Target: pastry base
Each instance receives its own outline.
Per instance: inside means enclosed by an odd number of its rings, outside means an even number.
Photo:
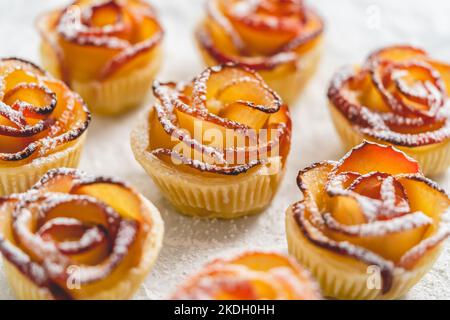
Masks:
[[[139,265],[130,270],[126,277],[114,286],[98,292],[91,296],[85,297],[86,300],[122,300],[132,298],[139,288],[141,284],[145,279],[150,271],[156,259],[161,248],[164,230],[164,225],[158,210],[149,200],[141,196],[143,203],[145,215],[151,221],[150,230],[144,243],[143,248],[143,256]],[[16,297],[22,300],[53,300],[53,297],[47,289],[38,287],[25,276],[13,265],[5,259],[3,261],[5,273],[9,283]]]
[[[147,151],[149,146],[148,135],[149,130],[148,123],[149,116],[147,114],[131,135],[131,146],[137,160],[151,177],[162,193],[173,205],[177,210],[183,214],[196,217],[231,219],[260,212],[269,205],[276,192],[284,174],[284,168],[274,175],[265,175],[261,168],[254,168],[245,173],[234,176],[224,176],[219,174],[215,177],[206,177],[199,174],[197,175],[181,171],[154,156]]]
[[[259,73],[271,89],[278,93],[285,103],[289,105],[293,105],[301,94],[308,82],[315,72],[319,64],[323,49],[323,40],[319,40],[312,49],[301,55],[295,64],[292,63],[282,64],[271,70],[258,70]],[[214,57],[210,55],[208,51],[202,48],[201,44],[197,43],[204,61],[209,66],[220,64]]]
[[[374,273],[370,271],[367,264],[350,257],[343,256],[315,245],[308,240],[300,229],[294,218],[291,206],[286,213],[286,231],[288,246],[288,251],[305,267],[309,270],[320,285],[324,296],[341,299],[371,300],[376,299],[396,299],[406,294],[429,270],[431,268],[441,252],[442,245],[434,249],[421,264],[417,266],[414,270],[408,271],[401,268],[394,268],[392,288],[384,295],[379,288],[369,288],[369,284]]]
[[[430,145],[418,147],[406,147],[394,145],[393,146],[409,155],[418,161],[422,171],[425,176],[434,176],[442,174],[447,170],[450,165],[450,139],[445,140],[447,141]],[[359,144],[364,140],[372,141],[383,144],[391,145],[384,141],[371,138],[356,131],[351,124],[332,103],[329,103],[329,108],[334,125],[345,147],[346,151]]]
[[[71,89],[80,94],[92,112],[104,115],[118,115],[137,107],[144,101],[149,94],[152,82],[162,63],[162,50],[160,46],[153,49],[158,51],[153,54],[153,58],[148,65],[133,72],[127,76],[99,81],[81,82],[74,80],[70,82]],[[43,67],[51,72],[56,78],[61,78],[58,60],[47,44],[44,41],[41,45],[41,59]]]
[[[0,168],[0,197],[14,193],[19,193],[24,192],[31,188],[48,170],[55,168],[63,167],[76,168],[79,163],[82,150],[87,132],[84,132],[73,145],[64,150],[55,153],[45,157],[33,160],[32,162],[21,166]]]

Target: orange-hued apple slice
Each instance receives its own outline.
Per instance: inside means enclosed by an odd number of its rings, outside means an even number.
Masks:
[[[112,221],[108,218],[110,218],[104,207],[93,204],[83,200],[71,200],[73,201],[63,202],[56,205],[48,210],[45,215],[41,220],[40,223],[42,225],[51,220],[61,218],[65,218],[74,219],[90,225],[101,225],[107,228]]]
[[[377,84],[373,81],[374,77],[379,75],[372,74],[368,71],[361,77],[354,80],[363,88],[362,93],[363,92],[359,98],[362,105],[367,106],[372,109],[381,112],[389,112],[390,110],[389,106],[385,102],[383,98],[378,89]],[[355,68],[355,74],[362,70],[359,68]]]
[[[34,84],[19,84],[5,94],[2,101],[14,109],[19,110],[22,108],[22,113],[24,116],[29,118],[28,125],[34,125],[37,121],[36,119],[41,119],[45,117],[38,113],[46,114],[51,113],[56,104],[56,97],[53,93],[48,91],[45,87]]]
[[[368,222],[356,198],[347,196],[341,196],[339,195],[337,196],[330,197],[329,202],[329,210],[335,220],[342,224],[347,225],[359,225]]]
[[[125,51],[118,55],[103,67],[100,73],[100,77],[103,79],[110,78],[119,78],[125,75],[129,74],[129,72],[145,67],[150,62],[158,58],[161,50],[158,45],[163,35],[161,27],[157,21],[149,17],[145,17],[140,19],[138,24],[135,23],[137,30],[130,44],[135,47],[130,48],[132,54],[126,51]]]
[[[335,167],[335,162],[322,162],[314,164],[310,167],[308,167],[299,172],[297,179],[297,182],[306,199],[305,193],[308,193],[308,198],[315,201],[315,202],[319,208],[326,206],[326,200],[328,200],[328,197],[324,191],[325,191],[327,180],[328,175],[332,172]]]
[[[33,141],[32,137],[16,137],[6,136],[0,135],[0,154],[4,153],[5,154],[13,154],[25,150]],[[13,127],[16,125],[9,120],[3,118],[0,115],[0,126]]]
[[[90,184],[77,186],[72,189],[72,193],[92,196],[95,198],[100,199],[108,205],[116,210],[120,214],[122,218],[140,221],[142,220],[141,209],[141,201],[137,195],[129,190],[119,183],[109,182],[102,183],[97,181],[95,184],[89,185]]]
[[[441,217],[450,206],[450,201],[446,193],[433,182],[425,178],[420,178],[412,176],[407,176],[403,177],[399,177],[398,180],[402,185],[409,199],[409,203],[412,211],[418,211],[422,212],[428,216],[433,220],[433,224],[428,228],[426,233],[424,236],[425,238],[435,233],[441,221]]]
[[[258,295],[256,293],[252,283],[247,280],[234,280],[225,278],[225,281],[217,283],[212,296],[214,300],[253,300],[258,299]],[[237,282],[232,285],[229,283],[233,281]]]
[[[284,257],[277,254],[265,253],[267,254],[261,254],[257,252],[253,252],[241,256],[237,258],[232,260],[233,264],[243,265],[250,269],[257,271],[265,271],[263,272],[269,271],[274,268],[285,267],[289,268],[293,268],[292,262]]]
[[[3,79],[4,85],[4,91],[7,92],[11,90],[17,85],[21,83],[33,83],[37,84],[39,82],[38,81],[37,77],[30,72],[25,69],[15,69],[15,70],[6,75]]]
[[[253,10],[249,11],[247,15],[236,14],[237,8],[241,4],[237,1],[229,3],[222,3],[221,8],[243,41],[246,45],[246,49],[253,55],[266,55],[273,54],[278,48],[278,50],[285,44],[292,40],[303,27],[302,19],[299,15],[303,14],[300,7],[297,15],[285,16],[277,15],[277,12],[265,13]],[[280,4],[280,6],[285,6],[288,4]],[[250,4],[248,8],[253,8]]]
[[[237,40],[239,43],[240,48],[237,48],[232,40],[236,41],[236,37],[235,35],[224,32],[221,25],[215,20],[208,16],[200,27],[199,30],[207,30],[210,35],[211,40],[217,48],[217,49],[230,55],[239,55],[239,49],[242,49],[243,45],[241,39]],[[214,1],[209,1],[208,4],[209,5]]]
[[[137,51],[134,55],[130,56],[120,54],[115,58],[111,60],[108,64],[101,69],[100,73],[100,77],[102,80],[111,79],[117,79],[125,76],[129,74],[133,71],[140,70],[140,68],[144,68],[151,62],[160,58],[158,56],[161,50],[157,45],[157,41],[156,41],[141,50]]]
[[[357,172],[361,174],[364,174],[372,172],[379,172],[388,173],[393,175],[407,173],[419,173],[420,169],[417,162],[402,152],[390,146],[386,146],[366,141],[365,143],[354,148],[344,157],[342,162],[339,166],[337,173],[346,172]],[[381,158],[381,153],[384,161],[373,161],[373,159]]]
[[[266,30],[258,30],[254,28],[251,28],[237,19],[233,20],[233,24],[237,33],[238,33],[246,44],[246,47],[250,54],[257,55],[268,55],[272,54],[295,37],[295,33],[285,33],[276,31]]]
[[[85,119],[86,115],[79,111],[82,111],[81,104],[74,99],[68,98],[66,92],[67,88],[61,81],[55,81],[49,80],[44,83],[54,94],[58,102],[52,113],[53,117],[60,119],[60,126],[67,127],[71,122],[78,121],[75,119]],[[73,116],[68,115],[66,110],[72,108]],[[65,116],[61,117],[64,112],[65,112]],[[71,106],[74,105],[74,107]]]
[[[171,136],[164,130],[163,126],[159,120],[158,121],[158,116],[156,112],[151,112],[149,121],[150,123],[149,140],[150,146],[149,144],[150,149],[163,148],[172,149],[175,145],[177,141],[172,141]]]
[[[407,196],[400,182],[393,177],[383,173],[377,172],[362,176],[354,181],[348,189],[359,195],[371,199],[381,201],[383,204],[383,208],[380,208],[381,212],[379,212],[378,220],[386,219],[398,216],[408,212],[410,210]]]
[[[108,255],[110,247],[109,238],[105,231],[97,226],[93,227],[89,227],[85,225],[80,221],[68,218],[54,219],[41,227],[39,233],[40,237],[46,241],[54,242],[59,250],[65,255],[69,256],[76,264],[91,265],[100,264]]]
[[[235,102],[229,104],[220,114],[221,117],[240,123],[244,124],[253,129],[258,130],[262,128],[266,123],[270,115],[270,114],[253,108],[245,105],[244,103]]]
[[[99,28],[110,28],[108,34],[123,39],[129,39],[131,35],[132,30],[131,25],[131,18],[126,12],[122,11],[120,6],[115,2],[112,1],[98,4],[91,7],[89,23],[90,27]],[[120,26],[120,28],[114,31],[114,26]]]
[[[87,45],[80,45],[75,42],[70,42],[60,37],[59,42],[62,51],[72,53],[69,55],[65,55],[64,60],[68,70],[70,70],[70,75],[72,79],[80,81],[87,81],[92,79],[96,79],[104,67],[105,61],[109,61],[124,49],[124,47],[111,48]]]
[[[176,112],[179,127],[188,132],[191,137],[197,139],[201,143],[210,145],[222,148],[224,146],[225,140],[226,128],[218,124],[208,121],[202,119],[193,114],[188,113],[177,109]],[[223,137],[223,139],[212,139],[215,137]]]
[[[226,106],[220,113],[221,117],[244,124],[255,130],[261,129],[265,124],[270,115],[279,110],[281,103],[276,95],[272,91],[262,84],[261,80],[252,75],[252,77],[247,76],[239,78],[239,82],[234,81],[236,78],[229,78],[216,93],[214,98],[220,101]]]
[[[353,234],[348,234],[345,226],[335,225],[343,231],[337,231],[334,227],[326,229],[326,234],[332,239],[341,242],[346,241],[353,244],[367,249],[381,256],[386,259],[397,263],[406,252],[413,247],[423,239],[425,232],[430,225],[431,221],[424,219],[422,213],[411,213],[411,214],[389,220],[385,220],[374,222],[368,225],[358,225],[353,230],[359,230]],[[392,230],[390,227],[394,220],[404,220],[403,225],[408,227],[403,227],[397,230]],[[402,223],[399,221],[395,221],[399,225]],[[417,225],[412,221],[418,221]],[[378,233],[375,228],[379,231]]]
[[[441,62],[428,59],[427,58],[427,62],[431,64],[433,67],[439,74],[443,81],[443,83],[446,89],[446,92],[449,93],[450,91],[450,65]]]
[[[72,290],[70,291],[74,298],[75,299],[82,299],[87,296],[91,296],[103,290],[107,290],[117,284],[125,277],[129,276],[129,272],[136,264],[136,260],[140,255],[141,243],[140,239],[135,241],[128,249],[127,253],[121,260],[114,269],[111,270],[110,265],[111,262],[109,258],[105,259],[102,264],[92,267],[96,269],[101,273],[106,273],[106,277],[97,281],[81,285],[79,290]],[[82,275],[93,271],[88,266],[84,266],[80,271]],[[64,285],[65,283],[59,285]]]
[[[395,62],[399,62],[411,59],[419,58],[426,58],[426,54],[423,50],[409,46],[394,46],[383,49],[379,50],[372,54],[369,58],[369,60],[374,59],[387,60]]]

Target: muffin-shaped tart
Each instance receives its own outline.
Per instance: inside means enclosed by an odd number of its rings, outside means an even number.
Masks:
[[[0,196],[12,193],[25,191],[38,181],[43,174],[50,169],[64,166],[69,167],[77,167],[80,155],[90,120],[90,113],[80,97],[60,81],[55,79],[34,64],[17,58],[0,59]]]
[[[440,253],[443,242],[449,235],[449,214],[450,200],[446,193],[433,182],[423,176],[416,161],[393,147],[369,142],[365,142],[353,149],[338,162],[326,161],[316,163],[299,172],[297,181],[305,199],[294,204],[286,212],[286,228],[289,250],[320,282],[324,295],[344,299],[393,299],[404,295],[430,269]]]
[[[425,175],[435,175],[444,172],[450,164],[450,101],[448,97],[450,90],[450,66],[432,59],[427,53],[420,49],[407,46],[394,46],[382,49],[372,54],[362,66],[341,69],[334,77],[328,91],[331,113],[335,126],[347,149],[352,147],[366,139],[385,144],[392,145],[409,154],[419,162]]]
[[[198,273],[189,279],[177,290],[171,299],[182,300],[315,300],[322,299],[317,284],[309,277],[309,273],[304,270],[292,259],[276,253],[254,252],[246,252],[232,259],[218,259],[208,264]]]
[[[4,269],[14,292],[19,299],[126,299],[132,297],[148,273],[161,247],[163,232],[163,223],[158,211],[150,202],[125,183],[112,178],[90,176],[74,169],[52,169],[30,191],[1,199],[0,242],[0,250],[4,258]]]
[[[111,0],[107,1],[85,0],[79,0],[65,8],[55,10],[42,15],[36,22],[42,38],[41,49],[41,57],[44,67],[57,77],[65,81],[70,87],[81,95],[92,111],[103,114],[118,114],[141,104],[147,96],[152,81],[161,64],[162,56],[161,43],[163,32],[152,7],[143,0]]]
[[[321,18],[301,0],[261,0],[257,1],[247,0],[208,0],[207,5],[207,11],[206,16],[197,29],[196,38],[201,53],[206,63],[211,66],[229,62],[239,63],[259,72],[269,86],[281,95],[285,102],[289,104],[293,103],[317,67],[321,52],[322,36],[324,25]]]
[[[153,89],[156,100],[155,104],[132,133],[131,142],[134,155],[164,194],[178,210],[185,214],[202,217],[234,218],[244,215],[258,212],[268,206],[276,191],[284,173],[285,163],[290,147],[291,123],[288,110],[276,93],[272,91],[254,71],[233,65],[224,65],[206,69],[190,83],[154,83]]]

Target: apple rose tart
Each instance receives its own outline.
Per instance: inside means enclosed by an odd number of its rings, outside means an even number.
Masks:
[[[304,270],[292,259],[276,253],[254,252],[248,252],[228,260],[218,259],[205,266],[200,272],[189,279],[177,290],[171,299],[182,300],[317,300],[321,298],[318,286],[310,277],[308,272]]]
[[[66,8],[52,11],[43,15],[38,19],[37,24],[42,38],[41,49],[41,58],[46,69],[59,78],[64,80],[71,88],[79,93],[93,111],[103,114],[118,114],[136,106],[143,102],[146,97],[153,78],[160,66],[162,57],[161,42],[163,35],[163,31],[151,6],[142,0],[78,0]]]
[[[313,164],[300,172],[297,181],[304,197],[302,201],[294,204],[288,209],[286,217],[286,227],[289,251],[319,279],[324,295],[344,299],[393,299],[404,295],[432,266],[439,254],[444,240],[450,235],[449,214],[450,200],[446,193],[433,182],[423,176],[416,161],[395,148],[366,141],[353,149],[338,162],[326,161]]]
[[[210,66],[224,63],[233,62],[241,64],[259,72],[269,86],[281,95],[288,104],[293,103],[317,67],[320,56],[324,24],[321,18],[301,0],[208,0],[207,5],[207,15],[196,31],[196,39],[205,62]]]
[[[394,146],[410,155],[419,162],[425,175],[436,175],[444,172],[450,164],[450,101],[448,97],[450,90],[450,65],[444,64],[429,57],[423,50],[407,46],[395,46],[382,49],[370,55],[363,66],[354,68],[344,68],[335,75],[328,90],[331,113],[335,126],[347,149],[359,143],[365,139]]]
[[[0,207],[2,214],[0,222],[0,251],[3,255],[5,271],[14,292],[19,299],[126,299],[132,297],[150,270],[157,256],[161,246],[163,233],[163,223],[158,211],[149,201],[125,183],[112,178],[94,177],[73,169],[62,168],[50,170],[30,191],[1,199]]]
[[[131,144],[136,158],[175,207],[184,214],[205,217],[233,218],[261,211],[271,202],[284,173],[285,163],[290,148],[291,122],[287,107],[253,70],[233,65],[224,65],[209,68],[204,71],[191,82],[186,84],[164,83],[155,82],[153,87],[156,103],[142,122],[132,133]]]
[[[80,97],[60,81],[55,79],[34,64],[17,58],[0,59],[0,195],[5,195],[16,192],[23,192],[36,183],[43,174],[50,169],[64,166],[69,167],[76,167],[79,162],[80,155],[90,120],[90,114]]]

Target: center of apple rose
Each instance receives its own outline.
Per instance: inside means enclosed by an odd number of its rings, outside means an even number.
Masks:
[[[409,204],[407,196],[400,183],[393,177],[389,175],[377,172],[364,175],[354,180],[354,182],[350,185],[349,190],[350,190],[370,199],[370,200],[376,208],[376,214],[374,218],[376,220],[386,220],[408,213],[410,210]]]
[[[48,221],[40,227],[38,233],[43,240],[54,242],[59,250],[65,254],[77,254],[85,252],[89,250],[97,248],[97,252],[103,252],[103,255],[96,255],[94,261],[84,261],[84,263],[96,264],[105,258],[110,246],[107,235],[107,232],[99,226],[91,225],[86,225],[75,219],[59,217]]]
[[[39,118],[37,113],[41,114],[50,113],[56,105],[57,101],[56,94],[46,87],[33,83],[20,83],[6,93],[3,101],[13,109],[30,118]]]
[[[18,68],[11,71],[3,78],[4,85],[0,94],[3,98],[0,102],[0,152],[7,153],[15,153],[21,151],[39,138],[39,134],[44,132],[47,128],[53,124],[55,120],[45,117],[52,112],[57,104],[57,98],[55,93],[43,84],[38,84],[38,80],[30,74],[22,69]]]
[[[90,10],[83,11],[83,20],[84,24],[91,26],[102,28],[106,28],[109,26],[113,26],[120,23],[122,19],[122,12],[120,6],[116,3],[117,2],[113,0],[111,1],[105,1],[102,3],[93,6],[89,8]]]
[[[392,78],[398,91],[409,100],[409,104],[414,108],[425,111],[435,109],[442,104],[443,96],[445,94],[441,85],[440,84],[440,79],[437,75],[434,78],[432,73],[428,74],[427,69],[415,68],[415,70],[400,69],[392,73]]]

